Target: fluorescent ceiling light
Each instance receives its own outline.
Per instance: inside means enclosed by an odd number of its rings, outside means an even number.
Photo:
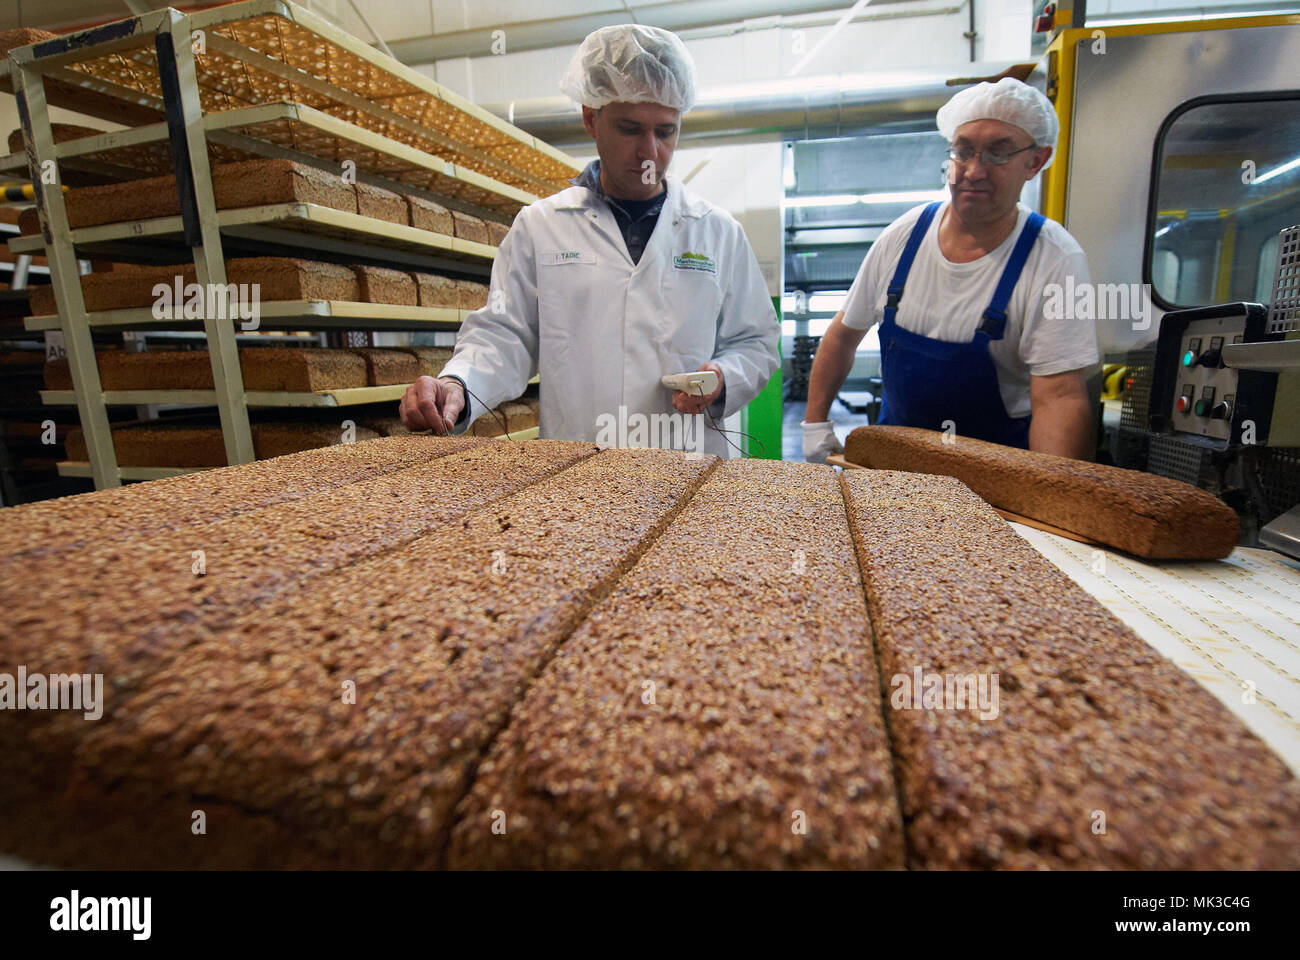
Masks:
[[[1158,239],[1169,232],[1174,224],[1171,223],[1158,230],[1153,236]]]
[[[835,195],[786,197],[784,201],[787,207],[823,207],[858,204],[916,203],[947,199],[948,195],[946,189],[869,193],[858,195]]]
[[[1253,184],[1259,184],[1294,169],[1300,166],[1300,156],[1291,161],[1281,165],[1255,178]]]
[[[1273,16],[1290,12],[1285,10],[1241,10],[1233,9],[1227,11],[1161,16],[1154,16],[1138,13],[1128,17],[1119,17],[1101,18],[1085,17],[1085,28],[1097,28],[1152,24],[1173,23],[1187,21],[1198,21]]]
[[[870,193],[859,196],[859,202],[866,203],[916,203],[948,199],[948,192],[945,188],[935,190],[925,190]]]
[[[828,195],[820,196],[787,197],[784,202],[787,207],[810,207],[850,205],[858,203],[860,198],[856,195]]]

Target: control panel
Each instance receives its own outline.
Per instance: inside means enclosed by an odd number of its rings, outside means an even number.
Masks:
[[[1225,343],[1242,343],[1245,335],[1245,315],[1233,317],[1206,318],[1189,321],[1181,339],[1176,391],[1170,423],[1176,431],[1201,435],[1227,442],[1231,436],[1232,414],[1237,392],[1238,371],[1223,365],[1222,350]]]
[[[1278,339],[1266,331],[1267,310],[1258,303],[1237,302],[1167,312],[1161,319],[1150,393],[1149,428],[1159,433],[1171,433],[1199,446],[1222,450],[1241,443],[1267,445],[1275,404],[1278,374],[1225,365],[1225,346]]]

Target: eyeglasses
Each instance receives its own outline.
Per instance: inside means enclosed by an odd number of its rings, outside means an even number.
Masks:
[[[1007,154],[1002,154],[985,151],[978,151],[980,163],[986,166],[998,166],[1007,164],[1014,155],[1037,148],[1037,144],[1031,144]],[[972,160],[978,152],[968,147],[950,147],[946,154],[951,160],[964,164]]]

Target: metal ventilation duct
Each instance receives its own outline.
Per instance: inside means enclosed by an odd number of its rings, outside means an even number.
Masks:
[[[880,131],[907,132],[934,130],[934,113],[957,89],[946,84],[951,73],[892,73],[802,77],[753,83],[707,91],[683,122],[682,141],[716,138],[777,139],[825,139]],[[484,103],[485,108],[546,142],[559,147],[589,143],[578,109],[564,96]],[[960,70],[974,77],[995,76],[1015,65],[1011,62],[963,64]]]

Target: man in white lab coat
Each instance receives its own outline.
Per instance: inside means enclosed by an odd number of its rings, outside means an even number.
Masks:
[[[583,120],[599,155],[566,190],[521,209],[493,264],[489,303],[463,322],[453,357],[437,378],[420,377],[400,402],[403,422],[411,429],[459,432],[498,404],[522,394],[531,376],[540,375],[541,437],[619,445],[657,445],[727,455],[728,442],[700,413],[719,424],[754,398],[778,365],[779,324],[755,256],[738,222],[667,174],[682,117],[694,100],[694,66],[683,43],[671,32],[652,27],[625,25],[599,29],[586,38],[567,69],[561,89],[582,104]],[[696,397],[661,385],[661,376],[706,369],[718,374],[717,390]],[[684,413],[692,422],[682,430],[667,430],[669,418],[681,423]]]

